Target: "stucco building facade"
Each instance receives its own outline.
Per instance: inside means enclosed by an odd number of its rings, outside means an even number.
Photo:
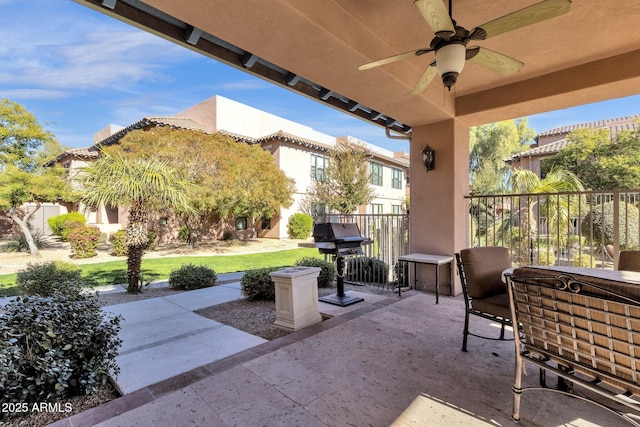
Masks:
[[[370,154],[371,185],[377,197],[367,206],[360,206],[357,213],[386,214],[398,214],[406,212],[409,159],[405,153],[395,153],[348,136],[337,137],[319,132],[309,127],[220,96],[213,96],[173,116],[165,117],[146,117],[126,127],[110,125],[95,134],[92,147],[68,150],[57,158],[57,162],[74,174],[81,170],[87,163],[99,156],[99,147],[116,143],[129,132],[138,129],[146,129],[156,126],[168,126],[172,128],[194,130],[212,134],[221,133],[241,143],[258,144],[264,149],[270,152],[278,168],[295,181],[294,202],[290,207],[281,209],[278,214],[260,222],[257,236],[271,238],[288,238],[287,226],[289,217],[298,212],[312,213],[305,198],[315,179],[328,164],[329,151],[338,144],[347,142],[362,144]],[[107,234],[113,232],[127,224],[125,212],[117,207],[103,207],[95,211],[86,211],[88,223],[96,225]]]

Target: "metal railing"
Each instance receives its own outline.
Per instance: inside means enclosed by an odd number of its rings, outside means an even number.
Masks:
[[[362,246],[364,254],[346,257],[344,282],[362,285],[371,285],[381,287],[390,287],[397,280],[398,270],[397,260],[399,256],[409,254],[409,214],[356,214],[348,215],[332,214],[315,217],[315,223],[323,222],[356,223],[362,236],[368,238],[370,243]]]
[[[467,196],[470,216],[469,239],[470,246],[504,246],[509,248],[514,265],[570,265],[594,268],[614,269],[620,249],[638,249],[640,245],[640,217],[638,210],[640,199],[640,190],[611,190],[574,192]]]

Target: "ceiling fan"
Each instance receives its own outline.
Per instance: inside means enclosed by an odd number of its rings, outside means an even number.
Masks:
[[[507,75],[517,72],[524,64],[523,62],[483,47],[476,46],[466,47],[470,40],[482,40],[562,15],[568,12],[571,5],[571,0],[545,0],[501,17],[474,28],[470,31],[456,24],[452,17],[452,0],[449,0],[449,14],[442,0],[413,0],[422,16],[435,33],[435,37],[431,40],[430,47],[414,50],[385,58],[359,66],[359,70],[365,70],[434,51],[435,57],[415,85],[411,94],[419,94],[426,89],[437,73],[441,75],[444,86],[449,90],[454,85],[467,59],[496,72]]]

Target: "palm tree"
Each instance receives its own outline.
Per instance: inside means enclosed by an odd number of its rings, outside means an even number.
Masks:
[[[82,175],[83,203],[94,207],[105,205],[128,207],[128,220],[125,237],[127,249],[127,280],[129,293],[137,293],[141,291],[140,278],[142,257],[148,242],[148,216],[150,211],[159,208],[175,208],[179,210],[193,210],[188,203],[188,195],[190,184],[184,180],[181,171],[171,167],[166,162],[149,159],[127,159],[119,155],[114,155],[103,152],[101,158],[85,168]]]
[[[521,210],[522,222],[529,237],[529,242],[531,247],[538,236],[537,222],[535,218],[536,211],[546,217],[548,230],[556,230],[560,231],[562,227],[570,227],[571,211],[571,206],[577,206],[576,196],[564,193],[583,191],[584,187],[579,178],[571,172],[563,169],[553,169],[541,180],[534,172],[524,169],[515,169],[512,174],[509,181],[513,192],[517,194],[526,194],[525,207]],[[557,244],[564,245],[566,234],[558,232],[560,240]],[[543,197],[537,197],[536,194],[544,194],[557,193]]]

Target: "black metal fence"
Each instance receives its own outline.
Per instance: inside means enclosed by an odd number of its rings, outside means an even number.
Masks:
[[[620,249],[640,249],[640,217],[639,212],[640,190],[612,190],[553,193],[485,195],[481,196],[469,196],[470,231],[469,240],[471,246],[504,246],[510,249],[513,263],[517,265],[568,265],[607,269],[614,269]]]
[[[356,223],[363,237],[369,238],[370,243],[363,246],[364,255],[346,257],[344,279],[346,283],[361,285],[368,285],[391,288],[398,279],[398,257],[409,253],[409,214],[365,214],[339,215],[325,215],[314,218],[315,222]]]

